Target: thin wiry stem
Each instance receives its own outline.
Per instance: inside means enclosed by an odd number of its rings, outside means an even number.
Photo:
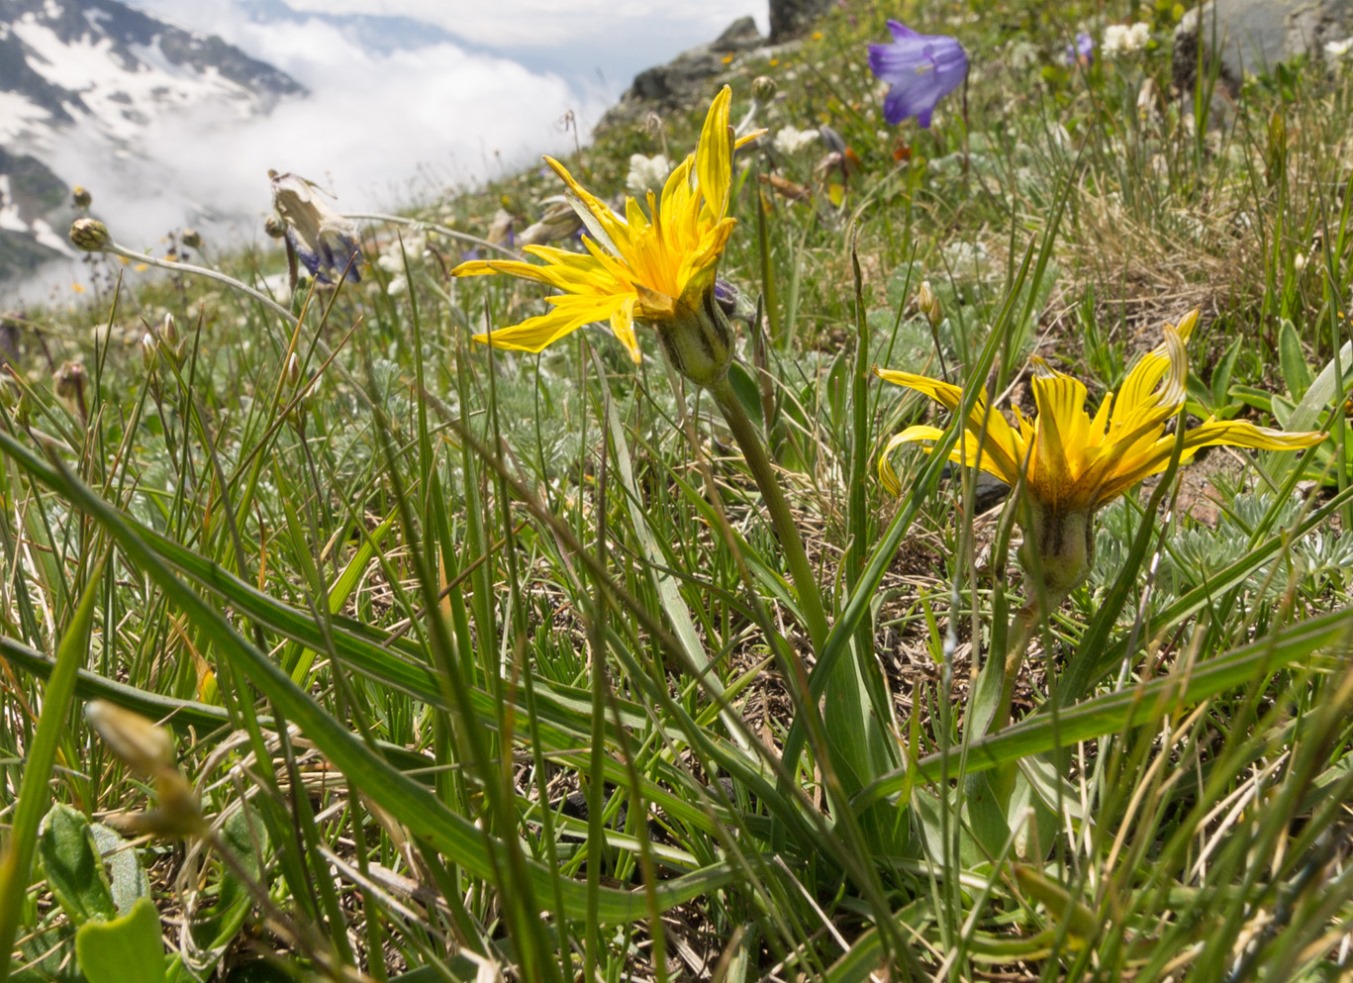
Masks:
[[[346,213],[343,218],[357,221],[378,221],[401,225],[413,228],[431,230],[440,235],[465,242],[476,246],[495,251],[516,260],[525,259],[520,252],[472,234],[451,229],[444,226],[415,219],[382,213]]]
[[[245,293],[257,300],[285,319],[294,327],[299,323],[296,316],[267,295],[243,282],[213,269],[175,261],[164,260],[145,254],[136,252],[116,242],[108,242],[103,251],[170,271],[190,273],[204,277]]]

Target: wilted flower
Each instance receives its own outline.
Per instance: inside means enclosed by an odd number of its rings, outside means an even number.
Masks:
[[[915,116],[922,129],[930,126],[932,111],[939,100],[960,85],[966,77],[968,65],[967,55],[959,42],[953,37],[922,35],[893,19],[886,22],[894,38],[891,44],[870,44],[869,49],[870,68],[875,76],[889,84],[889,90],[884,102],[884,117],[891,124],[898,124],[905,118]]]
[[[518,240],[519,245],[545,244],[569,238],[581,230],[582,222],[567,199],[562,196],[552,196],[542,203],[547,206],[541,218],[524,230]]]
[[[328,206],[318,194],[326,194],[315,183],[297,175],[269,170],[275,210],[285,224],[284,234],[299,258],[313,277],[320,283],[332,283],[334,277],[345,278],[353,282],[361,281],[358,266],[361,256],[356,227]]]
[[[812,145],[819,142],[821,136],[817,130],[800,130],[792,126],[784,126],[774,137],[773,145],[777,151],[786,156],[791,156]]]
[[[626,186],[631,196],[642,199],[650,190],[661,189],[672,169],[672,165],[664,154],[658,154],[650,157],[636,152],[630,158]]]
[[[1087,32],[1082,31],[1077,34],[1074,43],[1067,44],[1066,51],[1066,60],[1069,65],[1076,65],[1089,66],[1093,61],[1093,54],[1095,46],[1093,39]]]
[[[1121,54],[1129,54],[1145,48],[1150,39],[1150,25],[1144,22],[1138,22],[1131,25],[1112,24],[1105,28],[1102,49],[1105,56],[1111,58]]]
[[[485,237],[488,242],[510,248],[516,244],[515,227],[517,223],[517,217],[511,212],[501,207],[496,210]]]
[[[547,156],[546,161],[566,185],[568,198],[586,228],[583,255],[548,246],[527,246],[526,253],[543,261],[543,265],[517,261],[472,260],[453,269],[454,276],[505,274],[543,283],[562,292],[547,299],[552,310],[518,324],[476,335],[474,339],[497,347],[535,352],[589,323],[605,322],[637,364],[642,354],[633,328],[636,320],[656,328],[673,365],[696,384],[708,385],[722,378],[731,357],[731,330],[715,298],[716,267],[736,221],[727,216],[732,180],[732,154],[735,144],[729,125],[731,90],[725,86],[710,105],[697,148],[668,177],[660,196],[647,192],[647,212],[633,197],[627,200],[623,217],[580,185],[560,163]],[[735,142],[739,145],[760,135],[756,132]]]
[[[1086,576],[1093,558],[1093,517],[1096,510],[1150,476],[1166,470],[1175,451],[1177,437],[1165,428],[1184,408],[1187,371],[1186,343],[1199,314],[1194,310],[1176,326],[1166,324],[1163,344],[1140,358],[1116,392],[1106,397],[1092,418],[1085,410],[1086,385],[1054,370],[1037,358],[1034,363],[1033,393],[1038,413],[1032,422],[1014,408],[1015,426],[992,408],[984,389],[969,415],[951,460],[986,472],[1023,491],[1023,507],[1016,513],[1025,534],[1021,557],[1026,569],[1040,576],[1050,598],[1063,597]],[[1222,445],[1279,450],[1299,449],[1319,443],[1326,435],[1316,432],[1281,432],[1245,422],[1210,419],[1183,434],[1181,462],[1186,464],[1203,446]],[[962,405],[962,387],[919,375],[875,368],[876,374],[886,381],[919,391],[952,410]],[[878,462],[883,485],[895,493],[901,488],[887,456],[907,442],[932,443],[945,435],[943,429],[916,424],[891,438]]]

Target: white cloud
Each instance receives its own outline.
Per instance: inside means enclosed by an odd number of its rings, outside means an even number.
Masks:
[[[115,224],[114,233],[129,245],[150,246],[171,229],[205,221],[187,211],[250,216],[242,230],[253,239],[269,206],[266,170],[295,171],[335,191],[344,211],[389,210],[456,187],[517,170],[547,153],[568,150],[575,137],[561,126],[565,113],[574,112],[582,139],[639,70],[666,61],[683,49],[712,40],[738,15],[743,3],[712,0],[656,5],[649,0],[457,0],[289,0],[293,11],[410,16],[465,39],[466,45],[440,44],[383,56],[369,52],[318,19],[259,23],[223,0],[129,0],[133,5],[199,33],[212,33],[292,75],[313,93],[309,98],[280,103],[270,117],[244,122],[226,116],[166,115],[155,122],[141,146],[152,167],[105,161],[91,174],[90,145],[75,134],[60,149],[62,176],[97,190],[97,210]],[[756,11],[765,29],[765,0],[746,0]]]
[[[371,13],[406,16],[435,24],[470,41],[499,48],[511,47],[528,49],[583,45],[603,53],[639,45],[655,54],[657,61],[665,61],[681,49],[712,40],[739,15],[754,14],[764,33],[767,28],[767,0],[684,0],[680,3],[655,3],[651,0],[496,0],[490,3],[458,2],[448,4],[440,0],[289,0],[292,9],[334,13]]]
[[[313,21],[272,25],[236,22],[230,40],[254,56],[282,68],[311,90],[310,97],[282,101],[269,116],[241,121],[234,107],[222,106],[218,112],[167,113],[156,118],[138,141],[135,159],[110,160],[87,135],[72,132],[57,143],[54,165],[59,174],[96,192],[96,212],[107,219],[117,239],[134,248],[154,247],[169,230],[192,224],[224,232],[210,217],[231,218],[235,231],[257,239],[262,217],[270,208],[268,168],[299,173],[335,192],[344,211],[388,210],[527,166],[545,152],[561,153],[574,143],[560,122],[571,111],[589,127],[605,108],[599,96],[579,93],[559,76],[531,71],[519,63],[442,44],[385,56],[365,52],[332,27]]]

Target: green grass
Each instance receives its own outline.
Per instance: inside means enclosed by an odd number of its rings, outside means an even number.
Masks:
[[[279,310],[190,272],[147,285],[99,259],[83,312],[36,314],[0,418],[0,952],[0,980],[118,979],[96,950],[157,967],[141,895],[160,912],[166,979],[507,979],[1336,980],[1353,972],[1353,880],[1346,857],[1353,786],[1353,649],[1348,332],[1350,70],[1305,61],[1244,85],[1218,129],[1191,123],[1216,81],[1171,95],[1172,8],[1143,9],[1154,39],[1146,52],[1068,70],[1060,55],[1079,27],[1102,31],[1098,7],[1001,4],[916,6],[905,19],[927,33],[957,33],[974,57],[967,94],[945,100],[931,130],[886,127],[864,44],[887,37],[882,9],[852,1],[798,46],[729,65],[737,121],[763,73],[779,86],[758,125],[835,128],[859,164],[817,167],[827,149],[743,151],[732,212],[740,221],[719,270],[764,317],[741,325],[732,392],[768,451],[827,613],[821,639],[726,410],[670,372],[651,334],[638,367],[603,330],[586,329],[535,357],[488,350],[469,335],[540,311],[540,290],[508,280],[448,280],[465,244],[431,225],[482,237],[500,206],[534,220],[557,185],[534,170],[429,207],[409,225],[368,224],[368,258],[425,235],[428,255],[408,254],[404,292],[374,263],[361,284],[298,295]],[[1009,726],[990,725],[1006,657],[1025,644],[1020,609],[1036,593],[1016,564],[1014,511],[975,516],[972,475],[943,476],[941,456],[899,451],[900,499],[874,480],[879,448],[907,423],[950,420],[869,374],[873,364],[944,376],[1027,408],[1030,354],[1088,381],[1092,405],[1192,306],[1204,312],[1190,346],[1189,412],[1332,434],[1306,455],[1213,450],[1099,511],[1093,572],[1052,615],[1031,626]],[[98,696],[166,724],[212,830],[183,837],[156,781],[127,768],[78,710]],[[693,147],[705,104],[651,126],[606,132],[569,166],[600,195],[622,189],[629,155]],[[257,287],[280,257],[209,255],[214,268]],[[84,366],[79,394],[49,379],[67,358]],[[927,279],[944,311],[933,327],[914,302]]]

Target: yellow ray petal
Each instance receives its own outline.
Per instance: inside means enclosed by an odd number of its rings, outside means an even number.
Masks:
[[[573,292],[594,282],[601,269],[591,257],[577,254],[563,254],[568,260],[553,260],[546,265],[507,260],[480,260],[464,262],[452,270],[452,276],[467,277],[497,274],[504,274],[545,284],[567,292]]]
[[[635,304],[635,298],[628,298],[612,312],[610,319],[611,330],[615,336],[626,348],[635,364],[639,364],[643,358],[633,327],[633,320]]]
[[[1075,483],[1084,469],[1090,422],[1084,408],[1087,392],[1083,383],[1065,374],[1054,372],[1039,359],[1035,359],[1034,397],[1038,410],[1035,426],[1036,435],[1029,480],[1040,500],[1053,505],[1065,504],[1067,508],[1076,508],[1077,490]]]
[[[1026,454],[1026,442],[1009,424],[1002,414],[987,407],[987,391],[983,388],[966,421],[966,430],[981,441],[985,456],[993,463],[990,472],[1013,486],[1018,482]],[[943,381],[903,371],[883,369],[876,366],[873,371],[880,379],[923,393],[951,410],[958,410],[962,401],[963,388]]]
[[[1324,440],[1327,435],[1321,432],[1288,432],[1257,426],[1247,421],[1226,421],[1208,420],[1184,434],[1181,462],[1188,462],[1200,448],[1211,446],[1228,446],[1272,450],[1295,450],[1313,446]],[[1106,484],[1101,495],[1107,500],[1127,490],[1146,477],[1164,471],[1168,466],[1176,441],[1175,435],[1165,435],[1160,438],[1129,467],[1114,475]]]
[[[609,206],[579,184],[563,164],[548,155],[544,159],[566,185],[565,196],[591,235],[613,254],[621,255],[627,240],[625,223]]]
[[[729,123],[729,109],[731,101],[731,88],[725,85],[714,99],[705,120],[696,152],[696,165],[699,190],[705,201],[702,217],[711,223],[718,222],[726,214],[731,183],[731,161],[733,146],[733,138]]]
[[[474,335],[473,340],[499,348],[531,352],[538,352],[555,341],[590,323],[610,321],[614,310],[626,301],[624,297],[593,297],[565,296],[549,299],[553,309],[545,314],[530,318],[518,324]]]

